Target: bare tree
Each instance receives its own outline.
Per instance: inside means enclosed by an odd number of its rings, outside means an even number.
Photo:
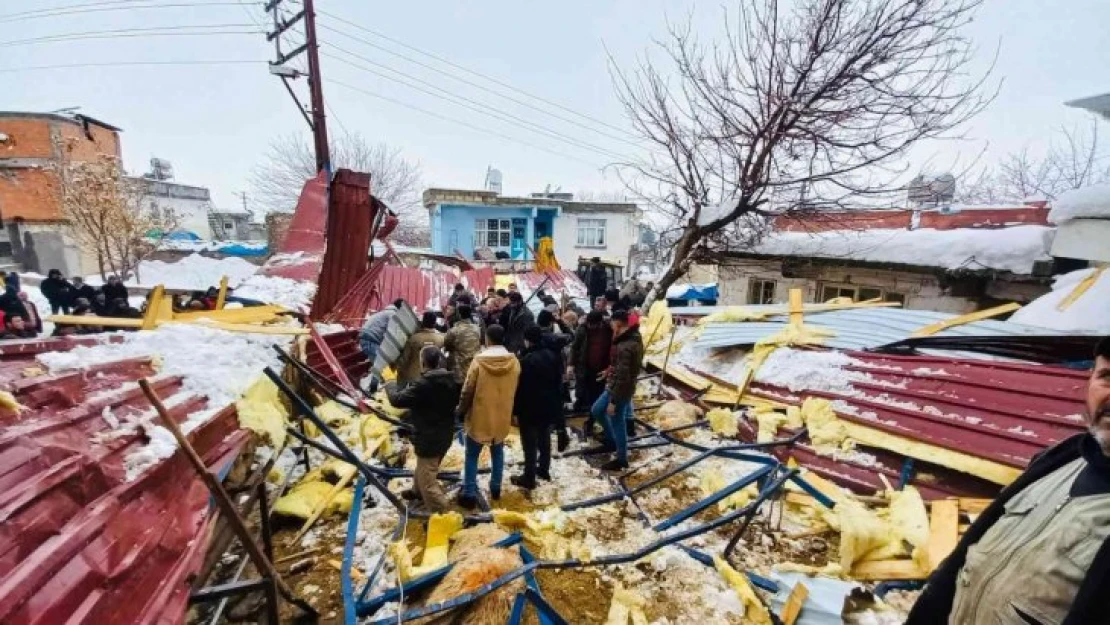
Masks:
[[[969,177],[966,183],[959,185],[956,199],[961,202],[985,204],[989,203],[1018,202],[1030,199],[1053,200],[1066,191],[1095,184],[1110,182],[1110,155],[1100,149],[1098,122],[1093,119],[1089,127],[1062,127],[1043,153],[1037,155],[1028,148],[1004,156],[996,166],[984,168]]]
[[[371,144],[357,132],[334,137],[331,146],[331,160],[335,168],[345,168],[371,174],[372,193],[398,214],[400,222],[392,237],[405,245],[426,245],[430,243],[427,214],[421,203],[421,171],[418,163],[405,159],[400,149],[383,143]],[[314,150],[310,142],[298,133],[278,137],[273,140],[263,162],[255,167],[251,181],[254,192],[267,211],[286,212],[293,210],[305,181],[316,175]]]
[[[864,196],[887,192],[907,168],[900,163],[910,147],[925,139],[943,137],[983,108],[990,98],[980,94],[984,78],[969,81],[967,73],[973,46],[961,32],[982,0],[797,0],[780,6],[779,0],[752,0],[725,14],[726,38],[722,43],[701,44],[688,26],[671,29],[661,48],[670,68],[666,73],[647,58],[630,72],[614,69],[615,87],[636,132],[652,147],[652,155],[643,161],[618,164],[623,178],[669,219],[678,234],[673,259],[647,303],[686,272],[697,250],[749,244],[761,237],[768,217],[801,207],[811,211],[844,206]]]
[[[138,279],[140,262],[156,250],[162,236],[176,228],[176,219],[171,213],[156,211],[147,202],[146,187],[141,180],[126,177],[117,158],[102,154],[93,160],[81,161],[63,159],[53,166],[60,176],[58,189],[63,213],[78,244],[95,255],[101,277],[105,280],[110,272],[125,278],[132,274]]]

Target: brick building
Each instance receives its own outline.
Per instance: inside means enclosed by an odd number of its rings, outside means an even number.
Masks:
[[[1027,303],[1048,291],[1052,275],[1073,268],[1066,259],[1053,258],[1050,251],[1055,229],[1047,222],[1048,209],[1043,201],[1016,206],[950,206],[941,208],[872,210],[818,213],[795,219],[776,218],[771,233],[751,248],[722,253],[717,268],[721,305],[784,303],[791,288],[802,288],[807,302],[821,302],[838,297],[866,300],[875,298],[902,303],[907,308],[963,313],[1007,302]]]
[[[0,112],[0,224],[0,264],[17,264],[25,270],[44,272],[51,268],[60,268],[68,275],[91,273],[91,259],[84,259],[66,229],[59,192],[59,177],[50,167],[65,161],[91,160],[101,155],[121,156],[119,128],[80,114]]]

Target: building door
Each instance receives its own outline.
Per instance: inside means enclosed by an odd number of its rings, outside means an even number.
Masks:
[[[514,218],[512,221],[512,243],[511,254],[512,258],[523,258],[525,253],[526,237],[525,238],[526,228],[526,220],[522,218]]]

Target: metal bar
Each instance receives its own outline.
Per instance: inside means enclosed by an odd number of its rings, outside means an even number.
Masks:
[[[266,485],[264,480],[257,485],[260,516],[260,527],[262,535],[264,554],[273,563],[273,542],[272,527],[266,490]],[[268,625],[280,625],[278,585],[276,578],[268,577],[265,589],[266,599],[266,616]]]
[[[533,605],[537,612],[541,625],[568,625],[567,621],[561,617],[555,609],[546,600],[540,592],[538,587],[527,586],[523,594]]]
[[[525,583],[527,589],[534,592],[534,596],[539,598],[542,603],[550,607],[543,598],[537,581],[533,572],[530,572],[525,575]],[[557,620],[551,618],[540,609],[533,598],[533,603],[537,609],[538,618],[541,625],[555,625],[561,618]],[[519,548],[519,553],[522,559],[523,563],[528,564],[536,559],[522,543]],[[520,594],[526,598],[530,598],[524,593]]]
[[[526,596],[524,592],[520,592],[515,596],[510,614],[506,625],[520,625],[523,616],[526,600]]]
[[[270,584],[270,580],[266,577],[245,581],[238,581],[206,587],[198,590],[190,594],[189,599],[189,603],[201,603],[213,601],[260,589]]]
[[[282,34],[304,17],[304,10],[292,16],[278,25],[273,32],[267,33],[267,41],[271,41]]]
[[[283,597],[310,615],[317,615],[315,609],[295,595],[283,581],[271,561],[266,558],[251,535],[246,524],[220,482],[208,471],[206,466],[166,408],[148,379],[144,378],[137,381],[144,394],[151,403],[164,427],[171,432],[180,449],[210,491],[221,511],[225,515],[259,572],[274,579]],[[268,367],[267,372],[273,373]]]
[[[346,625],[356,625],[357,621],[356,607],[353,592],[353,582],[350,575],[354,550],[354,545],[357,534],[363,494],[365,483],[361,476],[356,481],[352,508],[349,516],[341,569],[341,587],[344,609],[344,617]]]
[[[666,370],[678,327],[677,325],[672,325],[671,333],[664,359],[663,367],[661,371],[661,376],[658,385],[656,397],[661,397],[663,393],[663,389],[666,378]]]
[[[709,507],[721,501],[770,473],[775,467],[767,465],[744,477],[739,479],[717,492],[676,513],[667,519],[655,525],[653,529],[657,531],[663,531],[680,523]]]
[[[287,53],[280,55],[274,65],[284,65],[289,60],[299,55],[308,49],[308,44],[306,43]]]

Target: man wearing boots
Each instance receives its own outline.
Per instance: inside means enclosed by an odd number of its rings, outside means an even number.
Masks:
[[[512,484],[527,490],[535,489],[537,477],[550,481],[551,437],[552,429],[559,423],[562,412],[562,357],[557,346],[545,339],[543,332],[537,325],[525,330],[524,339],[525,347],[520,357],[520,376],[515,395],[513,412],[517,417],[524,458],[523,475],[511,477]]]
[[[632,400],[642,363],[644,349],[638,326],[629,324],[628,311],[615,310],[610,323],[614,335],[611,361],[606,389],[594,404],[591,411],[594,418],[602,424],[606,435],[606,445],[617,453],[614,459],[602,466],[603,470],[616,471],[628,468],[628,442],[627,423],[633,419]]]

